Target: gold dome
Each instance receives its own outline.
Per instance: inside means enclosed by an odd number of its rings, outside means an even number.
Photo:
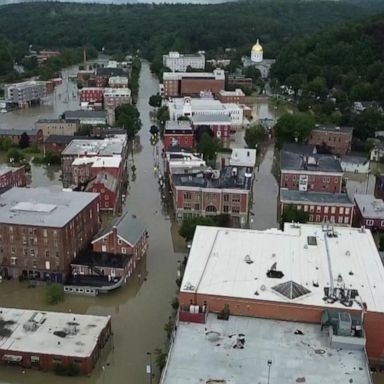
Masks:
[[[252,52],[263,52],[263,49],[259,42],[258,38],[256,43],[252,48]]]

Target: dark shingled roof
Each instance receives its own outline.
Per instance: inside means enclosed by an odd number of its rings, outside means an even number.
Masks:
[[[280,201],[288,204],[292,203],[311,204],[320,204],[349,205],[353,206],[353,202],[351,201],[346,193],[315,192],[308,191],[304,191],[292,190],[280,189]]]

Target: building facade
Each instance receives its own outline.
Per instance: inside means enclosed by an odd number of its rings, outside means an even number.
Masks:
[[[188,68],[204,70],[205,66],[205,52],[199,52],[196,54],[181,54],[178,52],[170,52],[166,55],[163,55],[163,66],[169,68],[173,72],[186,72]]]
[[[25,168],[25,166],[18,167],[14,167],[2,166],[0,169],[0,191],[5,191],[13,187],[25,187],[27,184],[27,178]]]
[[[99,195],[95,193],[69,192],[44,188],[12,188],[1,196],[2,204],[0,208],[0,254],[2,275],[17,278],[64,282],[69,271],[69,264],[89,242],[99,229]]]
[[[356,206],[355,224],[358,226],[363,226],[372,230],[376,231],[380,231],[384,230],[384,203],[382,199],[376,199],[373,195],[361,194],[355,194],[354,199]]]
[[[338,155],[345,155],[350,153],[351,149],[353,129],[352,127],[325,126],[324,126],[318,126],[314,129],[313,129],[309,138],[308,143],[311,145],[315,145],[324,148],[328,150],[333,154]]]
[[[219,92],[217,96],[218,100],[222,102],[223,103],[244,104],[245,102],[245,96],[244,92],[240,89],[236,89],[233,91],[227,91],[223,90]]]
[[[4,95],[7,100],[14,104],[17,104],[21,108],[30,106],[34,103],[40,103],[40,100],[47,96],[46,82],[42,81],[25,81],[25,82],[10,84],[5,84],[4,89]]]
[[[80,126],[80,120],[52,119],[39,119],[35,124],[35,128],[36,132],[41,134],[44,140],[49,136],[52,135],[69,136],[73,136],[79,130]]]
[[[80,101],[82,102],[99,103],[103,103],[104,92],[104,88],[96,87],[85,87],[80,90]]]
[[[188,149],[192,149],[194,144],[194,133],[190,121],[167,121],[165,127],[163,135],[163,140],[164,150],[168,151],[170,147],[177,145],[183,148]]]

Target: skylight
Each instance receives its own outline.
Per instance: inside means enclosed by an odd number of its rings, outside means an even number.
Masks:
[[[289,281],[277,285],[271,288],[273,289],[273,290],[287,298],[292,300],[298,298],[307,294],[311,293],[311,291],[299,284],[293,281]]]

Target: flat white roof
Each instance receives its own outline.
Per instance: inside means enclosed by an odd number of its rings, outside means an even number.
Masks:
[[[256,149],[242,148],[233,148],[232,151],[229,163],[234,166],[247,166],[254,167],[256,163]]]
[[[96,346],[101,332],[107,325],[111,316],[103,316],[83,315],[68,313],[51,312],[9,308],[0,308],[0,319],[9,323],[4,327],[11,332],[9,336],[0,338],[0,350],[9,351],[13,353],[22,352],[34,353],[39,354],[78,357],[86,357],[90,355]],[[55,332],[64,332],[66,337],[61,337],[55,334]]]
[[[355,194],[354,197],[356,203],[363,217],[368,218],[376,219],[380,219],[384,220],[384,203],[382,199],[376,199],[373,195],[363,194]]]
[[[195,384],[218,383],[233,384],[268,383],[268,360],[272,362],[270,369],[270,383],[286,384],[291,383],[300,383],[321,384],[325,383],[340,384],[349,383],[351,378],[354,384],[367,384],[371,383],[366,357],[363,350],[349,350],[345,348],[331,348],[327,331],[321,332],[320,325],[316,325],[245,317],[230,316],[228,321],[218,320],[216,314],[208,314],[207,324],[187,323],[180,322],[177,328],[175,340],[171,348],[167,364],[160,384]],[[241,336],[245,341],[243,349],[235,348],[237,340]],[[298,330],[303,334],[296,334]]]
[[[273,229],[263,231],[197,226],[181,288],[182,292],[193,292],[212,295],[306,305],[335,308],[346,308],[339,300],[331,304],[323,300],[325,296],[325,288],[343,288],[350,290],[357,290],[357,296],[353,301],[351,308],[361,309],[361,303],[366,303],[368,311],[384,312],[384,268],[370,231],[347,227],[334,227],[334,232],[338,237],[330,237],[321,225],[301,225],[285,224],[284,231]],[[291,283],[301,291],[309,290],[309,292],[295,298],[288,298],[272,288],[284,283],[289,287]],[[267,278],[267,271],[275,265],[276,269],[285,275],[281,278]]]
[[[101,167],[112,168],[119,168],[120,164],[122,160],[122,157],[118,155],[111,157],[97,157],[94,162],[92,166],[92,167],[103,168]]]
[[[71,141],[63,151],[61,155],[78,155],[99,156],[103,156],[122,155],[127,139],[127,135],[115,135],[112,137],[106,138],[102,140],[86,140],[76,139]]]

